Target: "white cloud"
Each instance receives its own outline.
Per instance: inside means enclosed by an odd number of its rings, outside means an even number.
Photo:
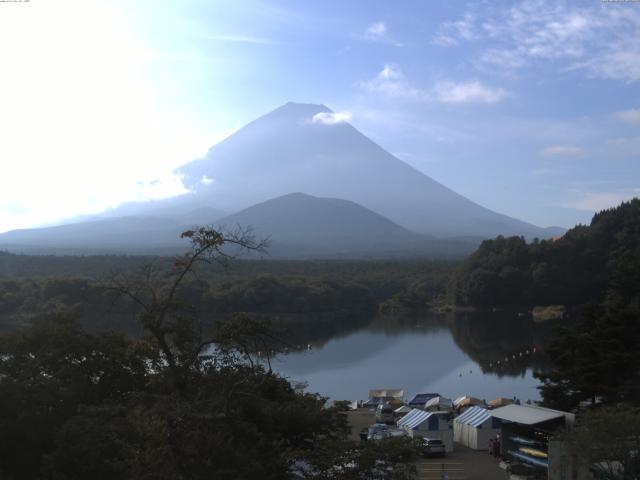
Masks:
[[[367,82],[362,83],[361,86],[367,90],[374,93],[379,93],[391,97],[414,99],[423,99],[426,93],[410,86],[400,68],[393,64],[385,64],[383,68],[375,78]]]
[[[200,183],[204,185],[209,185],[213,183],[214,181],[213,179],[208,177],[207,175],[203,175],[201,179],[200,178]]]
[[[621,202],[640,196],[640,188],[638,188],[620,192],[608,192],[586,193],[574,200],[567,202],[563,206],[580,210],[591,211],[595,212],[618,206]]]
[[[527,62],[526,58],[522,56],[519,52],[510,50],[489,48],[480,55],[480,61],[485,64],[491,67],[491,66],[503,68],[510,70],[518,69],[525,66]]]
[[[434,38],[432,42],[433,43],[440,46],[446,47],[458,45],[458,41],[454,38],[452,36],[441,34],[440,34],[435,37]]]
[[[312,118],[312,123],[318,124],[329,125],[333,125],[348,122],[352,118],[352,114],[347,111],[343,112],[322,112],[315,114]]]
[[[382,37],[387,34],[386,33],[386,26],[384,22],[378,22],[371,24],[366,30],[365,34],[374,38],[377,37]]]
[[[485,103],[490,104],[498,102],[504,98],[506,93],[502,88],[492,88],[482,85],[480,82],[474,81],[460,83],[450,82],[440,82],[435,85],[433,89],[434,98],[438,101],[444,103]]]
[[[379,21],[369,25],[366,29],[364,33],[363,38],[369,41],[390,44],[400,48],[403,44],[391,38],[388,34],[387,28],[385,22]]]
[[[474,30],[476,29],[474,15],[470,12],[466,12],[460,20],[445,23],[441,28],[441,32],[448,32],[437,34],[434,40],[434,43],[441,46],[451,46],[458,45],[459,40],[473,40],[477,38],[479,34]]]
[[[360,85],[372,93],[378,93],[389,97],[400,98],[407,100],[426,102],[434,102],[455,104],[472,103],[484,103],[489,104],[498,102],[504,98],[506,94],[505,89],[488,87],[477,81],[456,82],[450,81],[440,81],[431,87],[426,89],[415,88],[409,83],[398,66],[387,63],[374,79]]]
[[[541,155],[549,157],[550,156],[576,156],[580,155],[584,153],[583,149],[579,147],[571,145],[555,145],[546,148],[541,151]]]
[[[596,2],[584,5],[576,5],[548,0],[525,0],[505,8],[477,8],[467,11],[459,21],[443,23],[434,37],[434,43],[443,46],[459,45],[471,41],[484,46],[478,56],[481,65],[498,66],[507,70],[519,69],[541,62],[558,62],[560,70],[584,71],[588,76],[632,82],[640,80],[640,9]]]
[[[616,112],[615,115],[617,119],[626,123],[632,124],[636,124],[640,125],[640,108],[638,109],[631,109],[623,111]]]
[[[634,136],[632,137],[623,137],[610,139],[606,141],[606,145],[601,153],[609,158],[626,158],[637,157],[640,153],[640,136]]]

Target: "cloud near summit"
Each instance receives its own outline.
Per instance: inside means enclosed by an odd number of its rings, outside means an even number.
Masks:
[[[312,117],[312,123],[316,124],[331,125],[348,122],[352,118],[352,114],[347,111],[343,112],[320,112],[316,114]]]

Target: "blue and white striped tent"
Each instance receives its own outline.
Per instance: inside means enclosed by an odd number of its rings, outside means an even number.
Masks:
[[[422,430],[437,429],[438,427],[438,418],[431,413],[420,409],[413,409],[397,422],[398,427],[410,430],[421,427]],[[430,417],[432,421],[429,421]]]
[[[429,412],[419,409],[413,409],[399,420],[398,419],[397,426],[405,430],[412,437],[424,437],[434,439],[441,439],[445,445],[447,451],[452,451],[453,447],[453,434],[450,422],[445,415],[433,412]]]
[[[489,443],[489,439],[494,438],[500,433],[500,420],[492,416],[490,411],[482,407],[475,406],[466,410],[460,415],[454,419],[454,441],[473,449],[478,450],[484,450],[488,449]]]
[[[455,418],[455,422],[457,422],[470,425],[474,427],[481,427],[484,422],[491,416],[489,411],[486,409],[478,406],[474,406],[467,409],[462,414]]]

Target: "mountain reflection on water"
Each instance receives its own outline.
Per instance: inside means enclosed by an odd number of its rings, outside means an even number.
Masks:
[[[295,352],[278,358],[273,368],[291,380],[308,382],[308,390],[336,399],[365,399],[371,388],[403,388],[407,397],[419,392],[437,392],[448,397],[471,395],[489,400],[498,396],[511,397],[516,396],[523,401],[538,399],[537,381],[532,375],[533,370],[545,368],[545,359],[541,347],[553,324],[537,325],[527,316],[503,312],[476,312],[397,319],[377,318],[366,324],[354,327],[342,332],[334,327],[330,338],[321,335],[316,341],[308,337],[312,349]]]

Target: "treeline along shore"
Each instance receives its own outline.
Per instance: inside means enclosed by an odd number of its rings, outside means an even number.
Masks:
[[[339,260],[297,261],[275,260],[237,260],[229,270],[205,266],[197,279],[185,283],[180,290],[185,298],[213,316],[233,311],[243,311],[267,314],[317,314],[340,313],[353,317],[370,316],[377,310],[390,315],[419,314],[429,310],[466,309],[510,309],[526,313],[537,306],[561,305],[571,309],[604,300],[610,282],[619,276],[621,271],[637,261],[640,238],[637,215],[638,199],[595,215],[589,226],[578,225],[560,238],[527,242],[521,237],[501,237],[484,241],[476,251],[464,261],[402,260],[389,261]],[[31,256],[0,252],[0,323],[5,329],[25,324],[42,314],[57,309],[74,310],[87,326],[124,328],[131,313],[125,305],[112,302],[107,286],[114,275],[146,268],[150,265],[160,274],[171,269],[171,258],[116,255],[81,256]]]

